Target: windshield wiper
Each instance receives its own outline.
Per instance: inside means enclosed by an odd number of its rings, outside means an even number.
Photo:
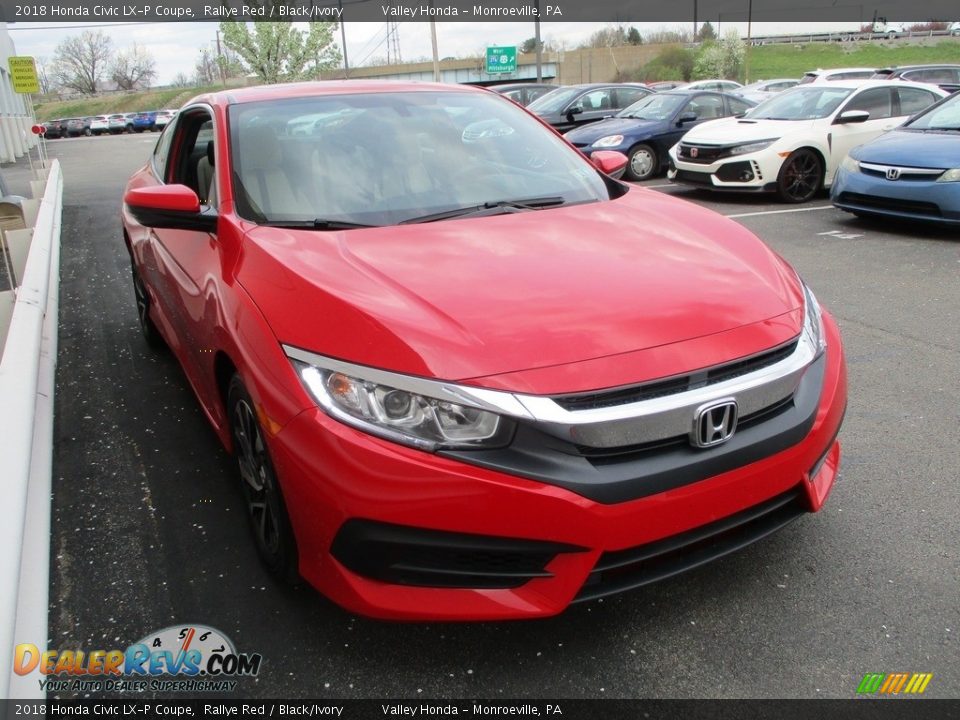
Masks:
[[[499,214],[490,211],[531,210],[536,210],[564,204],[565,200],[560,196],[548,196],[515,200],[488,201],[482,204],[458,208],[446,211],[417,216],[403,220],[398,224],[415,224],[432,222],[477,214]]]
[[[290,228],[304,228],[322,230],[342,230],[380,227],[376,225],[356,223],[345,221],[319,218],[312,220],[265,220],[261,224],[273,227]]]

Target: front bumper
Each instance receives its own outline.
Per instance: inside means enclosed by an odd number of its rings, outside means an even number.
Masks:
[[[724,158],[711,163],[695,163],[679,158],[674,147],[670,152],[672,164],[667,176],[672,182],[715,191],[758,192],[768,192],[776,190],[776,181],[784,160],[776,153],[768,150],[761,152]]]
[[[884,178],[861,172],[852,172],[844,168],[839,168],[831,192],[831,199],[835,206],[845,211],[954,225],[960,224],[960,183],[942,183],[924,180],[905,180],[889,181]]]
[[[846,374],[841,341],[834,321],[823,313],[828,342],[823,383],[813,423],[805,437],[789,447],[764,458],[691,483],[624,502],[601,503],[567,489],[383,441],[343,425],[317,409],[302,413],[269,441],[298,543],[301,575],[316,588],[349,611],[387,619],[426,620],[481,620],[543,617],[558,614],[572,603],[635,587],[723,555],[782,526],[804,512],[820,509],[838,473],[840,449],[836,439],[846,405]],[[492,574],[520,577],[508,586],[475,580]],[[439,569],[444,581],[429,579]],[[469,579],[457,581],[457,572]]]

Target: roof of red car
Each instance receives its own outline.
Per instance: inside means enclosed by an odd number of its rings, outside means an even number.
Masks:
[[[334,94],[375,93],[391,92],[468,90],[481,92],[486,91],[468,85],[404,81],[364,80],[334,80],[279,84],[229,89],[192,98],[185,106],[200,100],[216,105],[255,102],[267,100]]]

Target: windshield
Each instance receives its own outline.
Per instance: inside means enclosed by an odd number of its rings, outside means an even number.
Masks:
[[[671,117],[686,99],[685,95],[655,94],[646,97],[631,105],[619,113],[617,117],[647,120],[665,120]]]
[[[330,227],[332,223],[371,226],[391,225],[454,210],[493,206],[496,212],[526,211],[532,208],[610,199],[604,178],[577,152],[510,101],[494,94],[454,91],[321,95],[230,106],[231,151],[238,208],[242,217],[263,223],[288,221]]]
[[[762,103],[747,113],[748,119],[789,120],[808,120],[825,118],[834,112],[848,95],[852,93],[853,89],[825,86],[797,88],[780,93]]]
[[[936,106],[908,122],[904,127],[914,130],[949,131],[960,131],[960,93],[951,96],[942,104]]]
[[[581,93],[581,90],[577,88],[559,88],[542,96],[531,103],[528,107],[530,111],[542,114],[558,112],[562,110],[566,105]]]

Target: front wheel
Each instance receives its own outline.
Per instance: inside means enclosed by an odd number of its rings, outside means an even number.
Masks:
[[[811,150],[802,148],[793,152],[784,162],[777,179],[777,193],[783,201],[791,203],[802,203],[811,199],[822,187],[824,176],[824,171],[819,156]]]
[[[254,541],[261,559],[271,573],[282,580],[295,584],[299,578],[296,545],[276,475],[252,400],[239,376],[235,373],[229,384],[227,403],[233,443],[233,449]]]
[[[629,153],[626,174],[629,179],[637,181],[641,181],[649,179],[655,175],[659,169],[659,159],[655,149],[646,144],[639,144],[631,149]]]
[[[136,268],[132,266],[132,272],[138,319],[141,332],[147,344],[151,349],[158,350],[164,348],[164,342],[156,326],[150,317],[150,310],[151,302],[145,286]]]

